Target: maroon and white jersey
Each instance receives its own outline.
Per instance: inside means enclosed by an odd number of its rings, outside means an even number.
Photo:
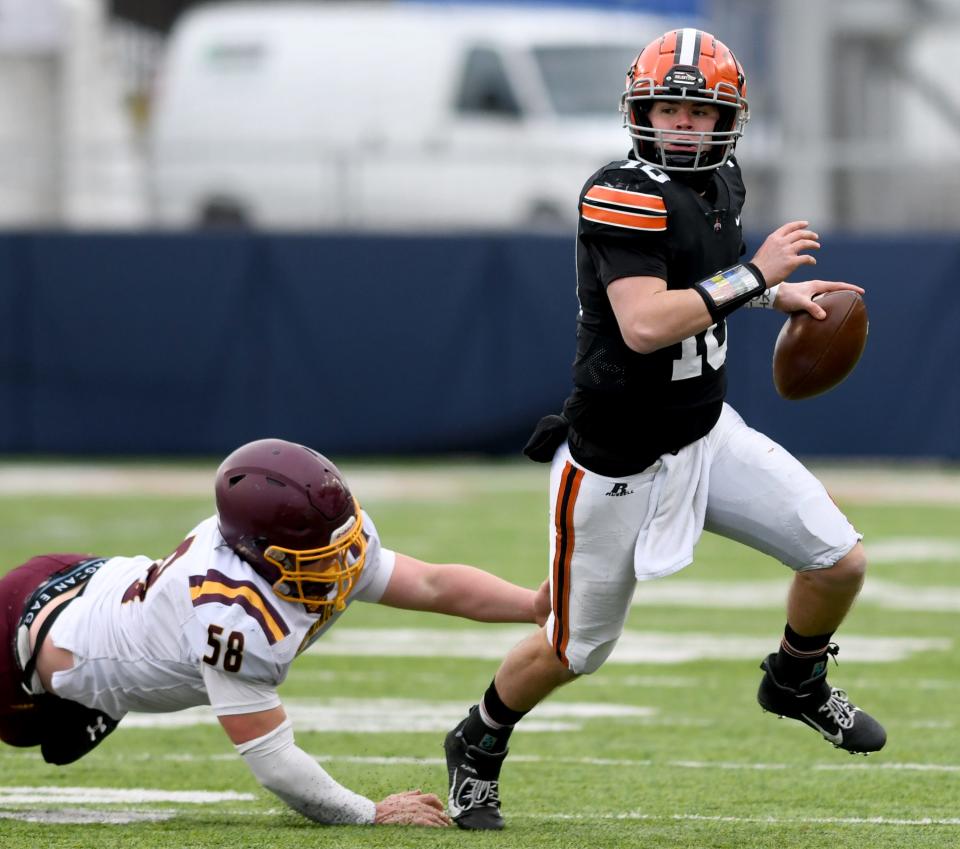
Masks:
[[[314,614],[303,605],[278,598],[269,584],[225,544],[214,515],[199,524],[170,555],[158,562],[143,556],[110,558],[57,620],[51,632],[54,644],[75,654],[74,668],[54,674],[52,684],[56,694],[119,718],[129,711],[168,712],[208,703],[219,716],[267,710],[281,704],[275,690],[284,679],[294,658],[333,626],[342,613],[329,606]],[[393,572],[395,553],[382,547],[372,520],[363,512],[363,528],[368,538],[365,565],[346,601],[378,602]]]

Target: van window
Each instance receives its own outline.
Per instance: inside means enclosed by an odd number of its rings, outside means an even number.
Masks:
[[[490,48],[473,48],[466,57],[460,88],[456,102],[458,111],[469,114],[516,118],[520,116],[520,108],[509,81],[499,53]]]
[[[561,116],[616,116],[620,94],[624,88],[626,73],[637,52],[636,47],[619,44],[603,45],[574,45],[538,47],[533,52],[554,110]]]

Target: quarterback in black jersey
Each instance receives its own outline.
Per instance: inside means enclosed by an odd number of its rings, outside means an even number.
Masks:
[[[633,145],[628,158],[605,165],[588,179],[580,196],[577,256],[579,310],[573,391],[560,414],[543,418],[524,452],[551,465],[551,613],[545,626],[509,652],[481,700],[446,737],[450,814],[462,829],[502,829],[499,777],[512,727],[559,685],[600,668],[621,634],[637,582],[667,576],[692,563],[694,547],[704,528],[765,552],[795,571],[787,602],[787,622],[778,650],[763,658],[758,700],[763,709],[804,722],[840,749],[864,753],[880,750],[887,738],[882,726],[826,681],[827,658],[838,651],[832,640],[862,585],[867,563],[860,536],[811,473],[786,450],[746,424],[725,401],[726,317],[743,305],[825,316],[814,295],[859,286],[819,280],[784,283],[800,266],[813,264],[819,238],[806,221],[788,222],[771,233],[748,263],[740,225],[745,190],[733,149],[749,118],[744,70],[728,47],[707,32],[680,28],[646,45],[629,69],[620,107]]]
[[[707,433],[718,420],[726,389],[724,364],[727,329],[723,318],[690,337],[652,349],[650,341],[631,338],[629,327],[622,330],[606,288],[616,281],[640,277],[664,281],[667,291],[687,289],[721,269],[736,265],[743,250],[740,219],[745,194],[740,171],[731,157],[723,168],[714,170],[702,194],[650,164],[633,158],[608,164],[589,179],[581,195],[577,258],[579,313],[577,354],[574,369],[575,389],[566,406],[566,415],[573,426],[570,436],[573,456],[593,471],[616,476],[641,471],[663,453],[680,448]]]

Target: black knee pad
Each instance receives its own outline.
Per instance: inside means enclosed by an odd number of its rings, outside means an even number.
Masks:
[[[43,724],[43,738],[41,744],[41,752],[46,763],[64,765],[74,762],[88,753],[102,742],[118,725],[119,721],[113,719],[103,712],[50,694],[44,694],[35,698],[38,703]]]

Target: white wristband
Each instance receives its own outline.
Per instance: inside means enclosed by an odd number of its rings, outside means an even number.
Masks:
[[[263,787],[274,793],[292,808],[311,820],[327,824],[373,824],[377,806],[374,802],[349,790],[336,782],[314,759],[295,745],[291,721],[287,719],[271,732],[258,738],[235,746]]]
[[[773,309],[775,300],[779,289],[780,284],[776,284],[758,295],[746,303],[745,307],[749,309]]]

